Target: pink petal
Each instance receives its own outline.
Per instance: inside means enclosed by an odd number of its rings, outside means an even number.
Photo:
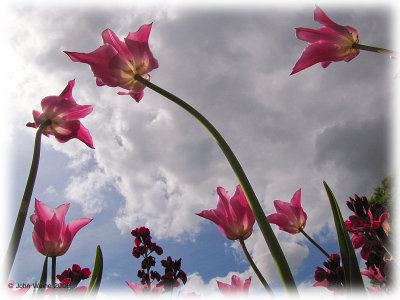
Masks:
[[[335,31],[327,27],[323,27],[321,28],[316,29],[306,28],[296,28],[295,30],[295,34],[298,39],[305,41],[309,43],[313,43],[321,41],[326,41],[334,43],[339,43],[343,38]]]
[[[79,218],[81,219],[76,219],[69,222],[66,229],[67,232],[70,232],[71,236],[71,240],[72,240],[78,231],[85,226],[90,223],[93,219],[89,218]]]
[[[93,145],[92,137],[91,136],[89,130],[85,128],[81,123],[80,126],[80,127],[77,133],[77,134],[76,138],[80,140],[86,144],[88,146],[93,149],[95,149]]]
[[[338,24],[332,21],[322,10],[322,9],[317,6],[316,7],[314,11],[314,20],[319,23],[328,27],[343,35],[344,36],[351,38],[351,37],[346,27]]]
[[[74,105],[76,106],[72,107],[63,113],[62,113],[58,116],[63,117],[68,121],[71,120],[75,120],[86,117],[89,114],[93,111],[93,107],[90,105],[82,105],[84,106],[78,105]]]
[[[128,93],[124,92],[118,92],[118,95],[128,95],[132,97],[137,103],[139,103],[141,99],[142,99],[144,95],[144,91],[142,90],[138,92],[134,91],[129,91]]]
[[[114,32],[110,29],[107,29],[103,31],[102,36],[104,43],[105,44],[109,44],[120,54],[123,59],[129,60],[133,59],[133,57],[129,50],[124,42],[121,42]]]
[[[45,250],[42,242],[42,238],[37,234],[36,230],[32,233],[32,237],[33,241],[35,247],[38,252],[44,255],[46,255],[46,251]]]
[[[61,93],[59,96],[64,99],[69,100],[71,100],[75,102],[72,96],[72,90],[74,86],[75,82],[75,80],[70,80],[72,81],[69,81],[66,87]]]
[[[134,33],[130,32],[125,40],[126,45],[129,49],[133,56],[135,64],[140,64],[142,61],[146,67],[145,74],[158,67],[158,61],[153,57],[152,53],[149,48],[148,44],[148,40],[152,26],[152,24],[148,24],[146,25],[142,25],[137,32]]]
[[[309,67],[317,63],[321,62],[325,62],[338,61],[343,60],[343,54],[338,46],[334,44],[328,43],[314,43],[305,48],[301,56],[293,68],[291,75],[296,73]]]
[[[36,214],[38,219],[43,220],[41,221],[46,222],[51,219],[53,218],[54,213],[50,208],[50,207],[40,201],[36,199],[35,200],[35,214]]]
[[[292,234],[297,234],[299,231],[297,227],[284,215],[280,214],[270,214],[272,215],[268,215],[267,218],[268,222],[272,224],[276,224],[280,230],[282,230]]]
[[[320,63],[323,68],[326,68],[333,62],[327,61],[323,62]]]
[[[62,238],[62,233],[64,232],[61,232],[62,226],[60,222],[57,218],[56,214],[54,214],[52,219],[46,222],[45,226],[46,230],[46,232],[45,241],[52,246],[58,244]],[[45,246],[47,249],[46,245]]]
[[[296,191],[291,200],[290,205],[298,208],[301,208],[301,189],[300,189]]]
[[[111,45],[107,44],[100,47],[94,51],[90,53],[65,52],[70,58],[73,62],[81,62],[89,64],[95,76],[100,78],[104,84],[113,87],[118,86],[119,77],[114,74],[114,70],[110,69],[110,61],[119,54]]]
[[[143,42],[147,43],[151,30],[152,27],[152,23],[148,24],[145,24],[140,27],[139,30],[133,33],[131,32],[129,33],[126,39],[132,41],[139,42]]]
[[[230,198],[228,193],[224,188],[220,187],[217,188],[217,193],[219,197],[218,204],[217,202],[217,207],[216,212],[217,210],[219,214],[224,216],[227,218],[231,217],[230,216],[230,212],[229,205]]]
[[[293,213],[292,208],[290,204],[290,203],[285,202],[280,200],[274,200],[274,205],[276,210],[278,214],[280,214],[284,215],[288,217],[293,217]]]
[[[237,276],[236,275],[232,275],[231,280],[231,286],[238,290],[242,290],[243,288],[243,283],[241,279]]]
[[[221,292],[222,293],[228,295],[232,294],[231,293],[231,286],[228,284],[218,281],[217,282],[218,287]]]
[[[249,278],[245,280],[244,285],[244,290],[247,291],[248,291],[251,283],[251,275]]]
[[[88,130],[83,126],[79,120],[75,120],[73,121],[69,121],[62,124],[58,124],[58,126],[53,127],[53,131],[51,132],[60,143],[64,143],[74,138],[76,138],[82,141],[88,146],[93,149],[94,149],[92,138]]]
[[[65,223],[65,217],[67,212],[68,212],[70,206],[69,202],[68,204],[63,204],[54,209],[54,212],[57,217],[58,221],[61,222]]]
[[[144,287],[144,285],[138,284],[134,282],[131,282],[125,281],[130,288],[136,293],[134,294],[141,295],[144,293],[142,291]]]

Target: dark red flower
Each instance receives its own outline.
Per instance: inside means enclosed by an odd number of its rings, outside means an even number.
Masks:
[[[313,285],[314,287],[319,286],[325,287],[335,292],[339,291],[344,289],[345,284],[344,271],[342,266],[340,266],[340,256],[337,254],[332,254],[330,259],[322,264],[326,267],[326,270],[318,266],[315,272],[314,277],[317,282]]]

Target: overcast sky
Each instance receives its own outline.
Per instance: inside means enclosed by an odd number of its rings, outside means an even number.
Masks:
[[[217,206],[216,188],[221,185],[233,195],[238,182],[223,154],[205,129],[183,110],[149,89],[139,104],[129,97],[116,95],[120,88],[97,87],[92,73],[86,64],[73,63],[63,51],[90,52],[102,45],[101,32],[109,27],[122,39],[142,25],[154,22],[148,45],[161,66],[151,73],[151,81],[185,100],[201,112],[223,135],[241,163],[266,213],[274,213],[273,200],[289,201],[297,189],[302,188],[302,204],[308,216],[306,231],[332,251],[338,251],[328,200],[322,184],[323,179],[330,185],[346,217],[350,214],[344,203],[355,194],[369,197],[382,178],[394,171],[391,159],[391,115],[396,71],[394,61],[383,55],[363,52],[351,62],[332,63],[326,70],[316,65],[289,77],[289,73],[307,44],[295,38],[294,27],[319,28],[313,20],[314,2],[294,7],[274,5],[241,7],[189,6],[161,4],[145,6],[125,5],[35,5],[17,1],[8,8],[7,18],[6,60],[12,59],[12,68],[6,69],[2,83],[6,83],[7,121],[2,130],[8,173],[9,224],[13,223],[29,171],[35,132],[24,125],[32,120],[32,109],[40,110],[40,100],[49,95],[59,95],[71,78],[76,80],[73,95],[79,105],[93,105],[94,111],[81,121],[93,136],[95,151],[76,139],[60,145],[53,137],[42,139],[42,155],[33,196],[54,208],[63,203],[72,203],[66,220],[90,216],[95,220],[78,233],[68,253],[59,259],[59,272],[75,263],[92,268],[96,244],[102,245],[105,262],[104,283],[105,291],[119,289],[123,293],[132,293],[123,281],[138,281],[136,275],[139,264],[131,255],[133,240],[129,232],[136,227],[149,226],[156,244],[165,245],[164,256],[183,257],[183,268],[190,278],[184,292],[216,291],[215,277],[228,283],[233,272],[244,279],[252,275],[252,288],[256,292],[259,284],[236,243],[225,239],[214,224],[194,214]],[[335,6],[316,3],[337,23],[358,29],[361,44],[392,48],[392,22],[394,15],[390,5],[368,6]],[[298,284],[307,289],[312,285],[315,266],[322,266],[325,257],[316,251],[302,237],[275,230]],[[28,220],[12,275],[15,282],[33,282],[39,279],[43,256],[34,250],[31,238],[32,225]],[[273,287],[280,290],[280,281],[265,243],[256,224],[254,233],[246,242],[255,261]],[[29,215],[33,212],[33,200]]]

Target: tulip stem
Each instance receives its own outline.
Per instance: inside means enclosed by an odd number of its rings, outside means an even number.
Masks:
[[[51,120],[47,120],[40,125],[36,133],[35,140],[33,156],[31,166],[26,185],[15,224],[7,251],[5,260],[6,272],[6,276],[8,277],[11,271],[14,262],[21,238],[32,194],[34,186],[40,158],[41,138],[42,132],[45,127],[51,123]]]
[[[242,249],[246,257],[254,271],[265,288],[270,294],[272,296],[274,295],[272,291],[272,290],[263,276],[255,264],[250,255],[245,245],[244,240],[241,236],[239,239],[239,241],[242,247]]]
[[[374,47],[360,44],[356,43],[355,42],[352,46],[353,49],[358,49],[373,52],[379,53],[391,56],[397,58],[399,54],[397,52],[390,50],[378,47]]]
[[[138,74],[133,77],[146,86],[175,103],[185,110],[198,120],[209,132],[215,140],[226,157],[232,168],[246,196],[248,202],[251,208],[273,258],[285,290],[294,294],[298,294],[295,282],[292,274],[286,259],[278,241],[271,227],[252,187],[245,173],[236,157],[231,149],[219,132],[217,130],[207,119],[191,106],[181,99],[145,79]]]
[[[329,259],[332,257],[318,244],[307,234],[306,234],[302,228],[299,228],[299,230],[311,243],[315,246]]]
[[[56,271],[56,256],[51,257],[52,259],[52,268],[51,279],[51,283],[53,290],[55,287]]]

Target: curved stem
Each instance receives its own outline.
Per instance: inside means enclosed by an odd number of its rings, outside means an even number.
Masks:
[[[304,232],[302,228],[299,228],[299,230],[311,243],[315,246],[329,259],[332,257],[318,244],[307,234]]]
[[[244,192],[266,242],[268,246],[277,268],[283,284],[284,289],[288,292],[292,292],[297,294],[297,290],[294,279],[291,272],[286,259],[276,237],[267,219],[247,177],[239,162],[227,143],[216,129],[207,119],[191,106],[181,99],[152,83],[144,79],[140,75],[136,74],[134,78],[141,83],[175,103],[185,110],[198,120],[209,132],[215,140],[228,160]]]
[[[263,276],[255,264],[250,255],[245,245],[243,238],[242,237],[238,239],[242,247],[242,249],[246,257],[254,271],[265,288],[270,294],[272,297],[273,295],[273,294],[272,290]]]
[[[374,234],[374,235],[377,240],[381,243],[381,245],[385,250],[392,258],[394,261],[394,258],[390,249],[386,246],[382,240],[375,231]]]
[[[21,202],[19,210],[12,234],[9,245],[7,251],[5,260],[6,272],[6,276],[8,277],[11,271],[16,255],[22,234],[31,198],[34,186],[39,163],[40,156],[41,138],[42,132],[45,126],[49,125],[51,121],[48,120],[41,124],[36,133],[33,156],[30,170],[25,189]]]
[[[394,51],[382,48],[369,46],[356,43],[355,42],[352,46],[352,48],[357,49],[364,50],[366,51],[379,53],[391,56],[396,58],[398,57],[398,53]]]

